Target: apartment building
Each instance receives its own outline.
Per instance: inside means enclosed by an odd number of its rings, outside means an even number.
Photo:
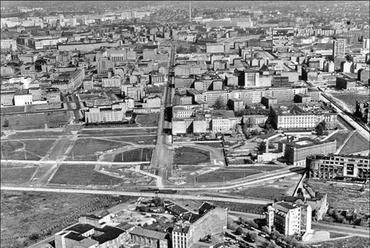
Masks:
[[[332,154],[328,155],[314,155],[307,157],[306,161],[307,175],[308,178],[316,178],[331,179],[347,177],[351,178],[370,179],[370,161],[369,157],[361,156],[338,155]]]
[[[310,205],[299,205],[294,203],[281,201],[273,203],[272,206],[268,206],[268,210],[266,214],[267,225],[270,232],[274,229],[286,236],[296,235],[300,235],[311,231],[312,211]]]
[[[137,226],[130,230],[129,233],[131,242],[137,244],[141,247],[156,248],[167,248],[168,246],[168,241],[166,238],[166,233],[156,231],[143,228],[139,226]]]

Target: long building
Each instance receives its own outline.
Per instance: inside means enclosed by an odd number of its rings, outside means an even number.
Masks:
[[[349,178],[370,179],[370,161],[369,157],[361,156],[357,156],[339,155],[331,154],[329,155],[314,155],[307,157],[306,161],[307,175],[308,178],[313,178],[332,179],[345,177]]]

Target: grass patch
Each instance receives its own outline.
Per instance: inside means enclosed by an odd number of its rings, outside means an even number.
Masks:
[[[369,144],[366,139],[361,136],[357,131],[356,134],[355,132],[344,146],[340,152],[340,154],[350,154],[363,151],[365,150],[369,150],[370,149]]]
[[[151,113],[149,114],[141,114],[136,116],[136,123],[140,125],[141,126],[145,127],[149,127],[158,126],[159,117],[159,113]]]
[[[1,168],[1,182],[4,183],[25,183],[29,181],[34,173],[36,169],[36,167],[17,167],[15,168]]]
[[[95,171],[94,169],[94,165],[90,164],[74,165],[64,164],[59,167],[57,171],[49,183],[56,184],[79,185],[116,185],[121,183],[122,181],[121,179],[109,176]]]
[[[17,160],[38,160],[42,157],[45,156],[48,151],[52,145],[56,140],[25,140],[23,141],[5,141],[1,142],[2,155],[2,159]]]
[[[260,173],[260,171],[256,170],[236,170],[221,169],[205,174],[203,174],[198,176],[196,179],[198,183],[219,182],[226,182],[232,180],[243,178],[248,176]]]
[[[153,148],[140,148],[132,150],[123,152],[116,155],[115,154],[114,161],[115,162],[133,162],[150,161],[152,156]]]
[[[148,145],[153,144],[153,146],[156,142],[156,138],[158,138],[154,135],[149,135],[151,136],[139,136],[125,137],[121,137],[113,138],[115,137],[109,138],[113,140],[114,140],[127,142],[141,144],[146,144]]]
[[[175,149],[174,164],[180,165],[193,164],[197,164],[206,163],[210,162],[210,154],[208,151],[204,151],[199,149],[188,147],[181,147]]]

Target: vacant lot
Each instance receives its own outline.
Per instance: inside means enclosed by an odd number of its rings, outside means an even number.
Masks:
[[[151,127],[158,126],[159,114],[160,113],[152,113],[150,114],[141,114],[136,116],[136,123],[143,127]]]
[[[58,136],[65,134],[64,132],[60,131],[29,131],[25,132],[18,132],[14,134],[8,136],[9,139],[22,139],[39,138],[51,138],[51,137],[55,138]]]
[[[1,183],[25,183],[29,181],[34,173],[36,169],[36,167],[21,167],[11,168],[7,167],[9,168],[1,168]]]
[[[73,146],[72,150],[71,151],[68,156],[68,159],[73,160],[84,161],[82,160],[89,161],[97,160],[99,155],[106,151],[126,146],[123,143],[116,141],[103,140],[91,138],[85,138],[83,139],[78,139]]]
[[[1,124],[2,128],[18,130],[36,129],[40,129],[45,128],[45,124],[50,128],[61,127],[67,124],[69,120],[74,113],[70,111],[52,111],[54,112],[35,113],[19,114],[9,115],[5,115],[1,116]]]
[[[355,110],[356,101],[368,101],[369,97],[367,94],[358,94],[350,92],[345,92],[347,93],[332,93],[333,97],[334,97],[344,102],[350,109]]]
[[[328,139],[332,140],[336,140],[337,144],[336,142],[337,146],[336,144],[337,149],[341,146],[346,139],[350,133],[350,131],[346,130],[342,130],[338,132],[333,135]]]
[[[340,152],[340,154],[350,154],[367,150],[369,150],[369,144],[366,139],[362,137],[359,133],[355,132],[344,146]]]
[[[129,198],[123,197],[119,197],[79,194],[70,194],[11,192],[7,192],[1,191],[1,247],[11,247],[16,248],[25,247],[43,239],[47,236],[51,235],[57,232],[71,224],[76,222],[81,215],[92,213],[95,211],[104,209],[129,200]]]
[[[232,194],[240,196],[250,197],[257,198],[269,199],[273,200],[286,195],[286,193],[287,189],[283,189],[278,187],[266,186],[267,187],[263,186],[259,187],[249,187],[245,189],[241,190],[237,192],[232,192]]]
[[[331,248],[335,247],[336,248],[366,248],[370,247],[370,241],[368,238],[360,237],[348,237],[350,238],[346,238],[333,241],[321,242],[319,246],[312,244],[314,245],[310,245],[310,247]]]
[[[152,156],[153,148],[139,148],[132,150],[123,152],[116,155],[115,154],[114,162],[133,162],[150,161]]]
[[[48,151],[52,145],[56,140],[24,140],[22,141],[5,141],[1,142],[1,158],[9,160],[13,159],[14,160],[38,160],[45,156]]]
[[[260,171],[256,170],[249,169],[237,170],[231,169],[233,170],[225,169],[220,169],[209,173],[203,174],[197,177],[197,179],[196,179],[198,183],[219,182],[226,182],[228,181],[246,177],[252,175],[260,173]]]
[[[207,151],[189,147],[181,147],[175,149],[174,164],[181,165],[208,163],[210,162],[210,153]]]
[[[370,210],[369,201],[370,194],[369,191],[365,191],[361,192],[361,186],[356,186],[346,185],[342,186],[337,184],[323,181],[319,180],[309,180],[306,184],[310,186],[314,191],[318,191],[321,193],[328,193],[328,202],[331,207],[341,209],[357,209],[357,211],[368,214]]]
[[[52,184],[80,185],[116,185],[121,184],[122,180],[118,178],[109,176],[98,172],[94,170],[95,165],[90,164],[72,165],[66,164],[60,165],[60,166],[50,182]]]

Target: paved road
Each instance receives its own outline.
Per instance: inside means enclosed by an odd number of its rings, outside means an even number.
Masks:
[[[168,146],[166,139],[167,139],[167,134],[163,132],[164,125],[165,121],[165,113],[166,107],[169,101],[171,101],[170,93],[171,89],[170,87],[172,83],[173,78],[171,74],[173,69],[175,52],[173,48],[172,49],[170,55],[169,71],[167,84],[164,88],[164,91],[162,97],[158,127],[157,138],[157,142],[155,150],[153,154],[151,162],[151,166],[158,169],[158,175],[166,180],[168,174],[167,172],[171,169],[172,161],[171,151]],[[158,186],[162,187],[162,183]]]
[[[25,164],[27,165],[32,164],[59,164],[90,164],[109,165],[132,165],[145,164],[149,163],[148,161],[134,162],[119,162],[99,161],[77,161],[59,160],[61,161],[55,160],[38,160],[40,161],[34,160],[0,160],[1,163],[6,163]]]
[[[353,227],[346,226],[334,223],[329,224],[319,223],[312,223],[312,229],[317,230],[322,230],[329,231],[346,234],[351,235],[359,236],[369,238],[369,236],[370,230],[365,229],[360,227],[353,228]]]
[[[62,193],[87,194],[108,195],[116,195],[138,197],[159,197],[169,199],[185,199],[189,200],[212,201],[216,201],[236,203],[241,203],[260,204],[265,205],[273,202],[272,200],[256,199],[247,198],[241,199],[214,197],[195,195],[173,194],[166,194],[146,192],[131,192],[127,191],[97,190],[85,190],[77,189],[55,188],[33,187],[27,187],[5,186],[1,186],[0,191],[24,191],[39,192]]]

